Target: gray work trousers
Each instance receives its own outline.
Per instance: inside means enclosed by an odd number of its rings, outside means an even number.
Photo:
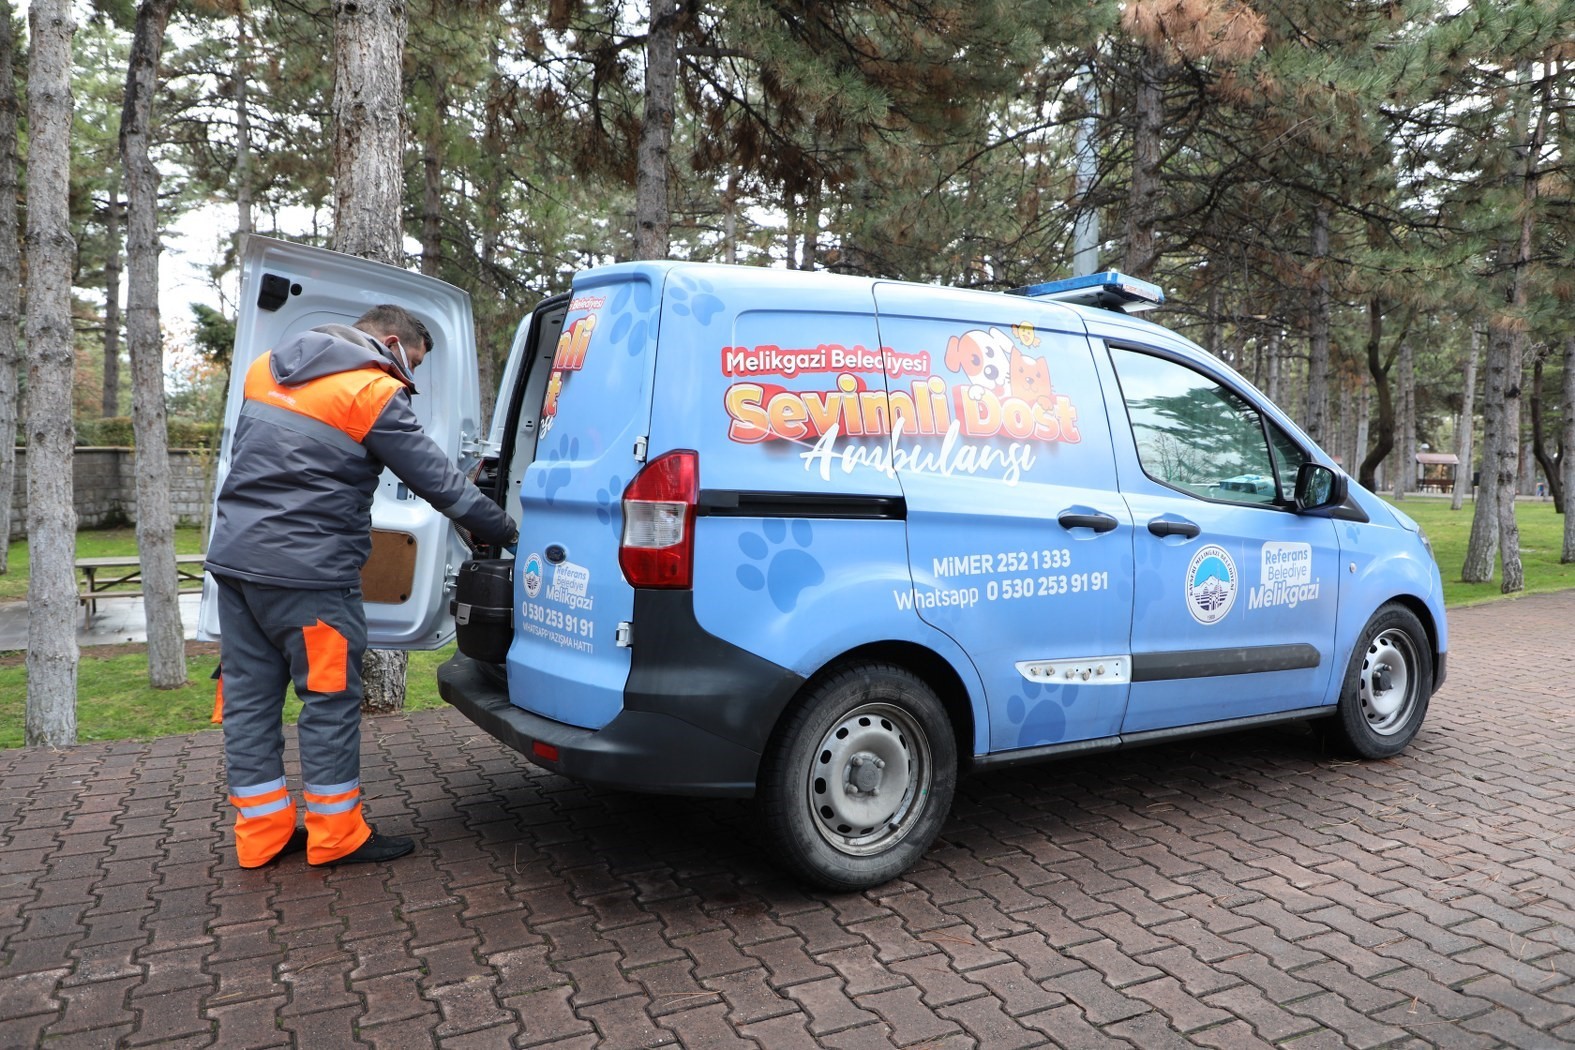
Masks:
[[[276,848],[295,821],[284,778],[282,714],[286,690],[292,683],[303,704],[297,723],[300,761],[308,830],[323,841],[323,857],[349,852],[369,834],[361,817],[359,782],[361,663],[366,644],[365,615],[359,587],[312,590],[271,586],[215,575],[218,584],[226,767],[231,799],[239,811],[237,842],[245,866]],[[248,838],[259,843],[249,855]]]

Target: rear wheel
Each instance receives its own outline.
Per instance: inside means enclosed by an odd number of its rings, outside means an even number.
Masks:
[[[777,731],[763,759],[759,803],[766,831],[781,863],[809,882],[836,891],[858,890],[889,881],[911,866],[933,842],[949,811],[956,780],[956,746],[948,717],[933,691],[912,673],[888,664],[858,664],[842,670],[813,685]]]
[[[1432,652],[1426,631],[1414,613],[1402,606],[1393,604],[1381,607],[1367,625],[1348,667],[1335,719],[1342,745],[1364,759],[1389,757],[1403,750],[1417,734],[1428,706],[1433,680]]]

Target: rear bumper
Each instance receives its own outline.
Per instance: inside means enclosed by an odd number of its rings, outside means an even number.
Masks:
[[[506,684],[489,673],[479,662],[460,654],[440,666],[437,673],[440,695],[484,731],[544,768],[587,783],[640,792],[694,796],[752,797],[761,753],[671,716],[655,712],[626,709],[599,730],[581,729],[533,714],[510,703]],[[556,750],[557,758],[551,761],[535,751],[538,742]]]

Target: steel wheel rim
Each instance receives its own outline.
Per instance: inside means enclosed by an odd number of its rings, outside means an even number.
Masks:
[[[921,816],[934,771],[927,736],[911,713],[890,704],[872,703],[856,707],[839,718],[823,737],[810,761],[805,784],[806,802],[818,834],[834,849],[848,856],[868,856],[885,851],[908,834]]]
[[[1378,735],[1387,736],[1397,733],[1406,725],[1415,706],[1417,691],[1416,672],[1418,661],[1414,643],[1406,632],[1394,628],[1382,632],[1373,639],[1363,658],[1359,693],[1363,713],[1370,729]]]

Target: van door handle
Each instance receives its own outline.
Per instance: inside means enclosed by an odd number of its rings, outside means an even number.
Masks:
[[[1180,536],[1190,539],[1199,535],[1201,530],[1198,525],[1190,521],[1157,518],[1150,521],[1147,527],[1150,532],[1157,537]]]
[[[1116,529],[1119,523],[1115,517],[1101,512],[1081,513],[1068,511],[1061,514],[1057,519],[1059,524],[1065,529],[1084,528],[1089,528],[1098,533],[1103,533]]]

